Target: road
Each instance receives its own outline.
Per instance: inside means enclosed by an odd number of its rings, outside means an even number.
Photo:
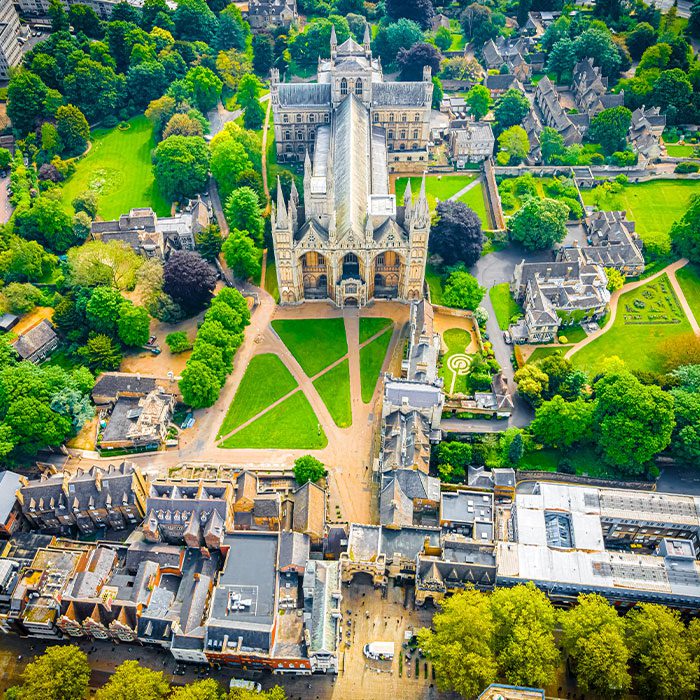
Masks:
[[[0,179],[0,224],[8,223],[7,222],[12,215],[13,209],[8,197],[7,190],[10,182],[10,178],[8,175],[7,177]]]

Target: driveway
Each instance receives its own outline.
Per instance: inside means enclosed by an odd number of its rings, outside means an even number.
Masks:
[[[8,197],[7,190],[10,182],[10,178],[8,175],[7,177],[0,179],[0,224],[8,223],[7,222],[11,217],[13,209]]]

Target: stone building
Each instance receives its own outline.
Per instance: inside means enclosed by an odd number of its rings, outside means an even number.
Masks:
[[[600,67],[594,66],[593,59],[587,58],[578,62],[574,68],[572,86],[576,106],[579,111],[585,112],[592,118],[604,110],[619,106],[624,106],[624,90],[617,94],[608,93],[608,78],[602,75]]]
[[[328,299],[340,307],[348,305],[364,306],[371,298],[418,300],[423,297],[424,278],[430,223],[430,212],[423,182],[417,201],[413,204],[410,184],[406,187],[403,207],[397,207],[395,195],[389,193],[386,129],[372,117],[373,111],[364,100],[356,77],[352,94],[344,95],[338,105],[333,107],[328,123],[317,127],[313,160],[306,150],[304,173],[304,207],[294,186],[287,203],[278,182],[277,205],[272,214],[272,230],[281,303],[292,304],[311,299]],[[321,89],[324,85],[278,86],[280,102],[284,87]]]
[[[0,3],[0,80],[7,80],[9,77],[9,70],[20,63],[22,54],[21,45],[17,40],[20,35],[20,27],[19,18],[13,3],[8,1],[4,3]]]
[[[272,29],[283,27],[288,28],[297,21],[298,17],[296,0],[251,0],[248,5],[247,19],[253,32],[268,31]]]
[[[450,130],[449,139],[450,154],[456,168],[464,168],[468,164],[479,163],[493,155],[495,139],[491,126],[485,122],[467,122],[462,128]]]
[[[391,173],[397,170],[422,173],[427,163],[430,134],[430,123],[433,88],[430,69],[426,67],[422,82],[388,82],[384,80],[380,58],[372,57],[369,28],[367,28],[362,46],[350,38],[338,46],[334,28],[331,35],[331,59],[319,59],[317,83],[280,83],[278,69],[271,72],[271,96],[274,119],[278,162],[303,161],[307,152],[313,155],[317,148],[326,151],[333,140],[331,133],[341,132],[335,114],[348,95],[355,95],[373,129],[379,128],[373,141],[381,142],[388,153],[384,158]]]
[[[62,0],[63,7],[67,10],[73,5],[78,4],[84,4],[93,9],[101,20],[108,21],[115,7],[121,0]],[[15,4],[22,15],[47,17],[49,5],[49,0],[14,0]],[[128,4],[134,7],[139,8],[143,7],[144,0],[125,0]],[[176,5],[170,0],[165,0],[171,9],[175,9]]]

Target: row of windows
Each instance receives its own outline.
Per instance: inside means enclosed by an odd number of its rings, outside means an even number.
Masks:
[[[361,98],[363,92],[363,82],[361,78],[355,79],[354,88],[354,94]],[[345,95],[349,94],[348,88],[349,86],[347,79],[343,78],[340,83],[340,94]]]
[[[293,135],[290,130],[286,130],[283,134],[283,140],[288,141],[293,140]],[[296,134],[296,140],[302,141],[306,139],[304,132],[298,131]],[[408,137],[406,130],[402,130],[397,137],[401,140],[406,140]],[[417,129],[413,131],[412,139],[420,139],[419,131]],[[394,141],[395,135],[393,131],[388,131],[388,140]],[[315,140],[315,131],[310,131],[308,138],[311,140]],[[412,143],[412,149],[414,150],[418,148],[418,144]],[[403,145],[399,148],[406,149]]]
[[[380,114],[376,111],[373,116],[373,122],[380,122]],[[389,113],[388,117],[388,121],[392,122],[396,121],[394,113]],[[402,113],[400,121],[403,122],[408,122],[407,113]],[[415,113],[413,120],[415,122],[420,122],[420,113]]]
[[[316,123],[317,115],[313,114],[308,114],[308,123]],[[304,121],[303,114],[298,113],[296,116],[296,123],[303,123]],[[284,113],[283,118],[283,123],[289,123],[289,115]],[[323,122],[328,124],[329,120],[329,114],[323,115]],[[318,122],[321,123],[321,115],[318,115]]]

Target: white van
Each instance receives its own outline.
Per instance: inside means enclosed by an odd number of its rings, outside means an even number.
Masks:
[[[375,660],[390,660],[394,658],[395,648],[394,642],[386,642],[378,641],[365,645],[363,650],[366,657]]]
[[[261,684],[259,683],[248,680],[232,678],[230,682],[230,690],[235,688],[239,688],[257,692],[261,692],[262,688]]]

